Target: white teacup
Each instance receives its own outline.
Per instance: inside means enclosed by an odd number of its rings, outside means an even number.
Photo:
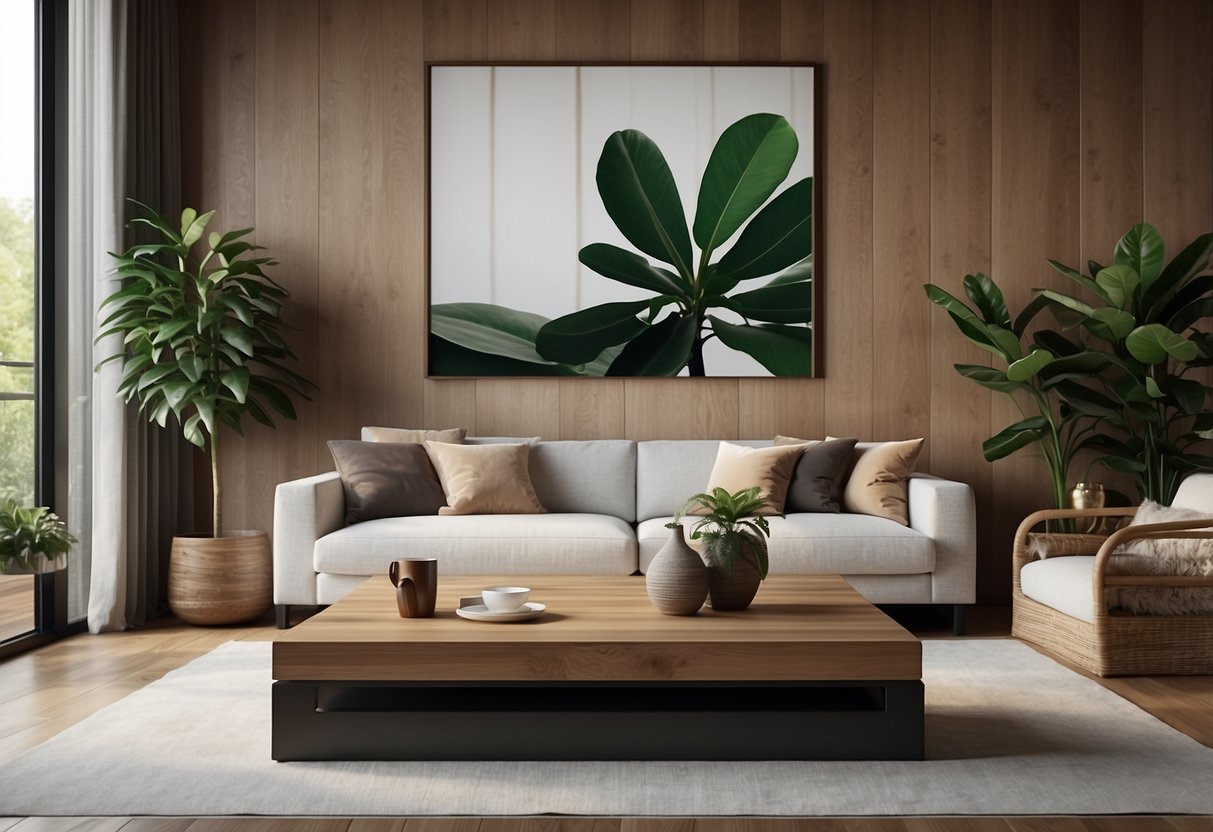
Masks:
[[[519,609],[528,601],[530,589],[523,587],[500,586],[483,589],[481,593],[482,600],[489,611],[494,612],[511,612]]]

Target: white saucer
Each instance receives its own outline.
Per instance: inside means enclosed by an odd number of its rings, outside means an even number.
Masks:
[[[518,609],[506,612],[491,612],[484,604],[478,604],[457,608],[456,614],[461,617],[472,620],[501,623],[512,623],[530,620],[542,614],[546,609],[545,604],[534,602],[528,602]]]

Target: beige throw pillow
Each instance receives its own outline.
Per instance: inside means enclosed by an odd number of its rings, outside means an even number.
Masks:
[[[890,519],[902,525],[908,525],[908,478],[913,471],[924,442],[923,438],[880,443],[868,449],[858,449],[852,470],[843,491],[843,508],[849,512],[867,514]],[[826,437],[831,441],[837,437]]]
[[[762,495],[767,499],[768,505],[754,513],[761,515],[777,515],[783,513],[790,479],[796,464],[804,450],[804,445],[790,445],[760,448],[753,448],[721,441],[706,490],[709,494],[715,487],[723,488],[731,494],[757,485]],[[689,513],[706,514],[707,509],[698,509]]]
[[[506,514],[527,514],[546,513],[535,492],[529,474],[529,446],[525,444],[460,445],[427,440],[425,444],[440,479],[448,504],[438,510],[439,515]]]
[[[467,429],[457,428],[438,430],[414,429],[406,429],[370,426],[364,426],[361,430],[361,440],[367,442],[410,443],[421,444],[428,440],[457,444],[463,444]]]

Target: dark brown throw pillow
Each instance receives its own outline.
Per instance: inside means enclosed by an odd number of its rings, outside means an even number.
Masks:
[[[858,440],[850,437],[809,443],[796,465],[788,492],[786,512],[840,513],[841,509],[841,496],[843,481],[841,474],[849,468],[853,451]]]
[[[346,525],[379,518],[436,514],[446,503],[444,492],[423,445],[412,443],[363,442],[354,440],[334,440],[327,443],[341,478],[345,497]]]

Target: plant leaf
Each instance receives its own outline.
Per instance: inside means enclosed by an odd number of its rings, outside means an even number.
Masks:
[[[1033,416],[1010,425],[982,444],[983,454],[986,460],[992,462],[1003,458],[1024,447],[1040,440],[1049,422],[1042,416]]]
[[[595,359],[608,347],[623,343],[645,331],[649,326],[637,316],[649,307],[649,300],[609,303],[595,306],[554,319],[543,325],[537,332],[535,346],[538,353],[547,360],[572,364],[581,364]]]
[[[681,200],[672,173],[658,146],[646,135],[636,129],[615,132],[607,139],[597,166],[596,181],[606,211],[624,236],[642,252],[674,266],[677,272],[689,283],[693,276],[690,239]]]
[[[1096,276],[1095,280],[1104,290],[1110,304],[1123,311],[1130,302],[1141,281],[1137,272],[1129,265],[1117,264],[1101,270]]]
[[[728,300],[732,302],[731,308],[748,319],[766,322],[781,323],[810,323],[812,316],[812,288],[810,282],[802,282],[763,287],[731,296]]]
[[[534,364],[552,364],[535,350],[535,339],[539,330],[548,320],[541,316],[492,304],[470,303],[434,304],[431,308],[431,332],[441,338],[470,350]]]
[[[978,309],[985,323],[1008,329],[1012,327],[1010,316],[1002,292],[992,279],[984,274],[967,274],[962,281],[966,294]]]
[[[1144,289],[1141,306],[1147,310],[1145,320],[1156,320],[1171,298],[1185,287],[1191,279],[1205,270],[1208,266],[1213,255],[1213,234],[1207,233],[1198,237],[1168,264],[1154,284]]]
[[[671,315],[646,328],[645,332],[632,339],[610,366],[607,376],[675,376],[688,364],[694,342],[698,334],[698,327],[694,315]]]
[[[1134,358],[1143,363],[1151,365],[1162,363],[1170,357],[1183,361],[1191,361],[1197,357],[1197,345],[1161,324],[1147,324],[1133,330],[1125,339],[1125,347]]]
[[[706,262],[714,250],[730,238],[741,226],[770,196],[787,175],[798,152],[798,141],[794,130],[784,117],[767,113],[755,113],[739,120],[725,129],[715,144],[701,181],[694,223],[694,236]]]
[[[1029,388],[1025,383],[1010,381],[1005,372],[984,365],[956,364],[954,366],[958,373],[984,387],[1003,393],[1011,393]]]
[[[726,346],[750,355],[775,376],[809,376],[812,369],[812,330],[808,327],[777,324],[743,325],[731,324],[709,315],[713,331]]]
[[[688,296],[687,287],[672,279],[667,272],[655,268],[643,257],[610,244],[602,243],[595,243],[583,247],[579,253],[579,261],[599,274],[622,283],[662,294],[672,294],[682,297]]]
[[[723,256],[717,265],[718,274],[738,281],[772,274],[802,261],[811,254],[813,245],[812,232],[813,180],[810,176],[792,185],[769,202],[746,226],[735,244]]]
[[[811,255],[786,269],[764,285],[770,286],[807,281],[813,280],[813,256]]]
[[[1155,227],[1147,223],[1143,223],[1134,226],[1121,238],[1116,247],[1114,258],[1114,264],[1128,267],[1139,276],[1143,290],[1148,290],[1161,273],[1165,253],[1163,239]]]
[[[1042,370],[1054,361],[1054,356],[1046,350],[1038,349],[1033,349],[1028,355],[1010,364],[1006,374],[1008,380],[1014,382],[1026,382],[1038,375]]]
[[[1086,288],[1106,303],[1112,303],[1111,299],[1107,295],[1104,289],[1093,279],[1085,276],[1076,270],[1057,261],[1049,259],[1048,262],[1053,268]]]
[[[1000,356],[1009,364],[1022,357],[1022,352],[1018,336],[1009,330],[1000,327],[988,325],[960,300],[935,284],[925,284],[925,290],[930,300],[948,311],[953,320],[966,338],[983,349]]]

